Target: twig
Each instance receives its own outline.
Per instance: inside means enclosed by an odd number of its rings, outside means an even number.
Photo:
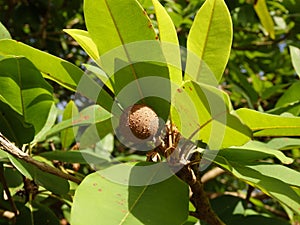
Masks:
[[[185,165],[182,169],[178,171],[176,175],[184,181],[190,186],[192,193],[190,200],[196,209],[195,212],[190,212],[190,216],[191,215],[197,218],[206,222],[211,225],[225,225],[225,224],[212,209],[209,200],[206,193],[203,188],[203,185],[200,180],[197,179],[189,165]]]
[[[4,176],[4,171],[3,164],[0,164],[0,182],[1,182],[5,193],[7,197],[8,201],[11,206],[11,209],[14,214],[14,217],[9,218],[12,219],[19,214],[19,212],[12,197],[8,186],[6,180]]]
[[[204,174],[201,178],[201,182],[204,183],[205,183],[216,178],[218,176],[226,172],[225,171],[225,170],[222,169],[218,167],[216,167],[212,169]]]
[[[22,160],[35,166],[42,171],[52,174],[57,176],[74,182],[78,184],[82,181],[81,180],[71,175],[64,173],[56,168],[53,167],[43,162],[38,161],[34,159],[26,153],[21,150],[13,144],[6,138],[0,133],[0,148],[7,152],[8,153]]]

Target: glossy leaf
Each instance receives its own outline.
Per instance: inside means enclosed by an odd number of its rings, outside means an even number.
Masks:
[[[170,74],[170,80],[176,84],[181,86],[182,80],[182,76],[181,57],[180,52],[179,43],[176,30],[172,20],[165,9],[158,0],[152,0],[154,7],[159,30],[159,37],[162,44],[162,48],[169,68]]]
[[[271,140],[266,145],[271,148],[279,149],[283,150],[288,149],[300,147],[300,139],[296,138],[275,138]]]
[[[254,132],[254,136],[299,136],[300,132],[300,117],[288,116],[281,115],[281,116],[264,113],[244,108],[236,111],[238,115],[245,124]]]
[[[53,103],[51,108],[49,112],[48,118],[44,126],[34,138],[35,139],[31,142],[34,143],[41,142],[43,138],[44,135],[52,128],[55,123],[57,118],[58,110],[55,104]]]
[[[62,147],[63,149],[67,149],[74,141],[78,131],[78,127],[72,127],[61,131],[61,141]],[[79,114],[78,109],[74,102],[72,101],[70,101],[66,106],[64,111],[62,121],[65,121],[71,119],[75,117]]]
[[[10,34],[3,24],[0,22],[0,40],[3,39],[11,39],[11,35]]]
[[[234,145],[238,146],[243,144],[250,140],[252,133],[246,126],[242,124],[238,117],[236,117],[226,94],[217,88],[207,85],[201,84],[191,81],[187,81],[178,89],[174,99],[174,107],[172,110],[172,119],[184,137],[187,138],[191,137],[193,141],[197,140],[201,140],[206,143],[207,143],[210,149],[218,149],[228,147]]]
[[[70,163],[74,163],[87,164],[93,163],[94,165],[103,164],[107,163],[108,161],[91,150],[72,150],[70,151],[54,151],[41,153],[40,156],[41,156],[49,160],[58,160],[62,162]]]
[[[274,149],[271,148],[267,145],[263,143],[255,141],[251,141],[240,147],[233,147],[222,150],[219,151],[218,155],[222,156],[231,161],[246,162],[254,162],[259,160],[263,160],[271,157],[272,158],[276,157],[280,161],[285,164],[291,164],[294,160],[291,158],[285,156],[281,151]]]
[[[52,88],[43,78],[40,72],[36,68],[28,59],[21,57],[17,57],[15,58],[5,58],[0,61],[0,99],[6,103],[19,114],[23,116],[25,121],[33,125],[36,133],[38,133],[43,127],[48,117],[49,111],[53,103]]]
[[[77,126],[83,126],[100,123],[111,118],[111,114],[107,111],[98,105],[93,105],[88,107],[81,111],[78,115],[71,118],[67,120],[61,122],[57,124],[43,136],[43,140],[47,137],[51,136],[65,129],[71,128]]]
[[[86,224],[94,225],[99,224],[99,221],[108,225],[121,224],[129,224],[133,225],[138,224],[145,224],[154,225],[161,224],[172,225],[181,224],[188,218],[188,187],[174,175],[160,182],[145,186],[129,186],[116,183],[109,178],[105,178],[105,171],[100,173],[94,173],[87,176],[79,186],[75,194],[71,215],[71,224],[75,225]],[[144,179],[148,184],[162,174],[161,170],[150,171],[146,170],[143,178],[138,171],[141,164],[131,167],[127,166],[129,168],[128,173],[121,179],[139,180]],[[124,165],[120,164],[110,168],[120,173],[124,172]],[[173,216],[167,216],[171,211]]]
[[[22,144],[28,143],[33,139],[35,132],[33,125],[26,122],[23,116],[22,116],[6,104],[1,101],[0,102],[0,132],[7,138],[18,146],[22,146]]]
[[[243,164],[243,162],[231,161],[220,156],[216,156],[214,162],[230,172],[235,176],[240,179],[248,183],[257,188],[286,205],[296,212],[300,214],[300,197],[289,185],[295,186],[299,186],[300,182],[299,180],[300,176],[299,172],[280,165],[276,165],[268,163],[263,163]],[[276,173],[273,173],[275,169]]]
[[[299,77],[300,77],[300,49],[296,47],[292,46],[289,46],[292,62],[294,68]]]
[[[34,180],[37,184],[42,186],[48,190],[56,194],[64,194],[68,193],[69,189],[69,185],[68,181],[64,179],[59,177],[42,171],[36,167],[23,161],[19,159],[14,158],[13,156],[9,155],[9,158],[11,162],[20,173],[26,177]],[[52,163],[43,158],[39,156],[33,158],[37,160],[46,163],[50,164]]]
[[[278,100],[275,106],[275,107],[279,108],[280,107],[286,107],[285,110],[285,112],[289,112],[296,116],[299,115],[300,115],[300,103],[299,105],[300,97],[300,91],[299,93],[300,87],[300,81],[293,83],[284,93]],[[299,62],[300,64],[300,61]]]
[[[63,30],[78,42],[78,43],[92,59],[96,62],[98,62],[99,58],[99,55],[97,47],[91,38],[88,32],[83,30],[75,29],[65,29]]]
[[[50,79],[67,88],[74,91],[76,88],[84,72],[74,65],[64,60],[39,50],[17,41],[13,40],[0,40],[0,55],[9,55],[24,56],[28,59],[42,72],[44,77]]]
[[[148,40],[155,40],[155,33],[150,20],[138,2],[134,0],[125,0],[116,2],[115,0],[85,0],[84,5],[85,19],[88,32],[98,49],[100,56],[111,50],[132,42]],[[126,48],[124,50],[126,53]]]
[[[88,71],[89,72],[93,73],[93,75],[95,75],[99,80],[100,78],[100,81],[108,87],[110,91],[114,92],[113,88],[108,76],[105,73],[102,69],[97,66],[89,64],[83,64],[83,65]]]
[[[185,75],[185,80],[190,79],[204,83],[216,85],[222,76],[229,57],[232,40],[232,24],[230,15],[224,0],[207,0],[200,9],[195,18],[187,40],[187,59]]]
[[[270,15],[267,7],[266,2],[265,0],[257,0],[254,5],[254,8],[261,22],[261,23],[266,30],[269,34],[272,39],[275,39],[275,34],[274,23]]]

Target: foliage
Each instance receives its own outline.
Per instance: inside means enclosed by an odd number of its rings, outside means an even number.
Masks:
[[[247,0],[232,1],[214,0],[167,1],[149,0],[104,0],[59,1],[27,1],[0,1],[0,7],[4,9],[0,19],[4,25],[0,24],[0,133],[33,158],[82,180],[79,184],[40,170],[34,166],[1,151],[0,179],[2,184],[1,210],[15,212],[19,209],[19,215],[9,221],[4,215],[0,220],[1,224],[58,224],[63,221],[73,224],[137,224],[194,224],[200,219],[199,223],[204,224],[211,220],[199,216],[196,202],[189,202],[189,186],[178,178],[166,162],[144,162],[147,154],[125,145],[118,133],[117,125],[122,110],[139,101],[152,107],[163,121],[169,120],[177,127],[185,143],[179,142],[177,150],[184,149],[188,143],[193,143],[193,151],[186,153],[195,157],[200,154],[195,174],[198,181],[217,166],[228,172],[205,183],[205,190],[210,194],[212,207],[218,216],[227,224],[298,224],[300,216],[300,182],[299,178],[300,138],[299,51],[300,44],[299,17],[300,3],[292,0],[283,1]],[[179,161],[187,166],[190,158],[182,157]],[[154,146],[143,145],[148,151]]]

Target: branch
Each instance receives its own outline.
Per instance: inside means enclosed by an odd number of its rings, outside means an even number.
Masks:
[[[225,225],[225,224],[212,209],[209,200],[205,191],[204,190],[203,185],[200,180],[198,180],[194,174],[193,170],[190,167],[190,165],[186,165],[179,171],[178,171],[176,175],[190,186],[192,193],[190,200],[195,207],[196,208],[195,212],[192,212],[189,214],[197,218],[206,222],[211,225]]]
[[[2,149],[13,156],[33,165],[42,171],[46,172],[65,179],[72,181],[78,184],[82,181],[81,180],[69,174],[63,172],[54,167],[51,166],[43,162],[38,161],[34,159],[26,153],[21,150],[13,144],[6,138],[0,133],[0,148]]]
[[[218,167],[216,167],[212,169],[204,174],[201,178],[201,182],[204,183],[205,183],[216,178],[217,177],[222,174],[225,173],[225,170],[222,169]]]

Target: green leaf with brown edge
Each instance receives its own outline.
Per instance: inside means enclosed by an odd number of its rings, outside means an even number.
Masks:
[[[257,137],[268,136],[300,136],[300,117],[296,117],[291,115],[287,116],[283,115],[274,115],[260,112],[244,108],[240,108],[236,112],[242,121],[254,132],[253,135]]]
[[[78,131],[78,127],[70,127],[72,128],[68,128],[61,131],[61,139],[62,149],[65,150],[74,142],[76,136]],[[66,106],[64,111],[63,114],[62,121],[63,121],[74,118],[75,117],[79,114],[78,109],[74,102],[71,100]]]
[[[139,100],[145,104],[153,108],[163,108],[164,114],[168,114],[169,108],[169,103],[158,103],[145,94],[145,88],[141,83],[141,79],[147,77],[152,77],[156,84],[159,82],[156,78],[164,78],[169,80],[169,73],[165,58],[159,41],[153,28],[153,26],[147,14],[137,0],[86,0],[84,3],[84,10],[86,23],[88,32],[93,41],[97,46],[100,57],[101,67],[111,79],[113,90],[121,106],[125,108]],[[138,94],[138,99],[134,99],[135,96],[127,95],[127,99],[134,101],[126,104],[119,99],[126,96],[119,96],[120,91],[131,86],[132,92]],[[170,82],[164,87],[164,92],[170,94]],[[165,116],[158,115],[164,118]]]
[[[179,43],[176,30],[171,18],[165,9],[158,0],[152,0],[154,7],[155,11],[156,19],[158,23],[159,33],[159,37],[161,42],[164,55],[168,64],[169,69],[170,73],[170,80],[176,84],[181,86],[182,80],[182,76],[181,55],[180,50]]]
[[[224,0],[206,0],[196,15],[188,36],[187,43],[187,58],[185,76],[185,80],[191,79],[203,83],[210,84],[215,86],[220,80],[222,76],[229,58],[233,35],[231,17]]]
[[[227,94],[219,89],[209,85],[201,84],[191,81],[186,81],[177,91],[176,95],[174,97],[174,104],[171,111],[172,121],[177,127],[182,135],[186,138],[191,138],[192,141],[200,140],[208,144],[210,149],[220,149],[235,145],[236,146],[242,145],[249,141],[252,135],[251,130],[240,121],[233,110]]]
[[[154,164],[145,163],[133,165],[127,164],[121,164],[113,166],[105,170],[88,175],[82,182],[77,189],[75,195],[71,215],[71,224],[76,225],[86,224],[93,225],[98,225],[100,220],[104,224],[111,225],[120,224],[143,225],[141,224],[155,225],[159,224],[170,225],[179,225],[186,221],[188,214],[189,190],[187,185],[170,172],[167,164],[160,164],[154,169],[147,169]],[[169,176],[159,182],[151,183],[165,174]],[[139,181],[144,182],[144,185],[138,186],[129,185]],[[126,180],[130,183],[126,185],[117,182]],[[109,175],[116,176],[116,180]],[[143,172],[143,176],[141,173],[141,167]]]

